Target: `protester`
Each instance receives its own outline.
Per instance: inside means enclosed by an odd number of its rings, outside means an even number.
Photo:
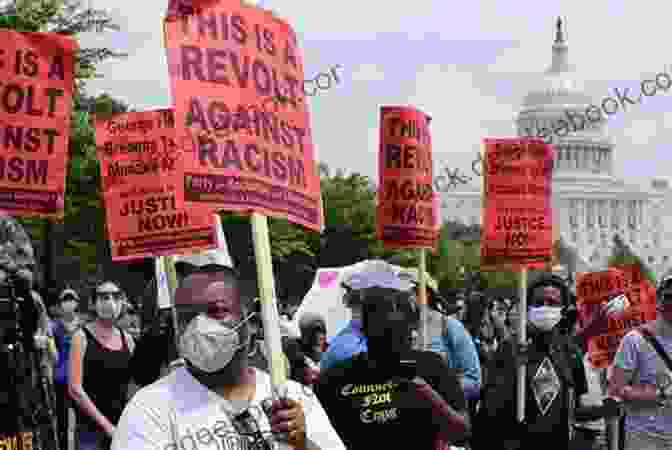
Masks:
[[[512,335],[499,349],[493,360],[481,407],[477,415],[472,443],[472,449],[509,449],[532,450],[551,443],[557,448],[570,448],[574,443],[574,426],[577,421],[583,422],[604,417],[618,416],[621,412],[615,403],[605,401],[603,406],[585,406],[580,398],[587,393],[587,384],[581,353],[561,326],[564,310],[569,307],[570,294],[564,280],[552,275],[544,275],[529,286],[527,295],[528,301],[529,337],[527,345],[518,346],[517,333]],[[517,368],[526,363],[526,394],[525,419],[521,424],[517,419],[517,391],[516,386]],[[517,326],[520,311],[511,311],[512,326]],[[487,431],[497,429],[499,433],[496,437]]]
[[[368,344],[368,351],[338,364],[322,374],[315,390],[329,416],[348,449],[393,448],[435,449],[438,442],[462,440],[469,427],[465,402],[459,383],[440,357],[433,352],[412,351],[412,332],[419,324],[418,310],[411,293],[388,288],[370,287],[364,289],[362,301],[362,329]]]
[[[249,366],[267,372],[270,370],[270,359],[268,356],[268,351],[264,341],[264,333],[263,322],[261,318],[261,304],[259,299],[255,299],[253,306],[254,316],[248,321],[250,332],[250,344],[248,354],[248,358]],[[288,378],[291,378],[291,370],[292,366],[286,352],[285,345],[283,345],[282,361],[285,366],[285,373]],[[285,330],[280,325],[281,339],[284,344],[289,338]],[[281,325],[284,321],[281,317]]]
[[[143,331],[134,351],[130,363],[132,378],[140,387],[148,385],[154,382],[167,372],[170,364],[178,359],[177,348],[176,350],[172,310],[165,308],[157,311],[152,321]]]
[[[7,447],[11,446],[28,449],[39,446],[36,418],[36,412],[43,411],[45,406],[36,393],[43,392],[44,368],[42,363],[38,368],[34,363],[35,359],[42,360],[57,357],[56,348],[50,349],[49,321],[45,306],[40,297],[32,294],[31,290],[35,285],[36,270],[38,269],[32,244],[29,236],[21,225],[9,215],[0,214],[0,287],[2,291],[0,298],[0,435]],[[53,443],[48,441],[41,443],[48,447]],[[20,326],[21,334],[15,333]]]
[[[466,399],[470,401],[476,401],[480,396],[482,380],[481,366],[478,353],[473,339],[461,321],[454,317],[440,313],[431,307],[428,316],[428,325],[430,345],[429,350],[436,352],[444,357],[449,368],[454,370],[461,374],[461,383]],[[430,308],[432,301],[432,297],[439,294],[430,290],[429,296]]]
[[[367,344],[361,328],[361,305],[363,290],[370,286],[385,287],[402,291],[409,291],[414,288],[413,284],[407,281],[399,279],[393,272],[383,271],[376,271],[352,275],[350,279],[343,283],[343,287],[346,291],[343,300],[346,305],[351,311],[352,317],[348,325],[329,341],[327,350],[322,356],[320,363],[320,370],[324,371],[343,361],[350,359],[354,355],[367,351]]]
[[[344,447],[316,397],[291,381],[286,384],[286,392],[268,408],[269,400],[273,393],[269,374],[248,365],[249,335],[248,321],[254,315],[250,297],[246,295],[235,272],[230,268],[212,264],[194,268],[182,281],[175,294],[175,305],[178,316],[179,349],[185,363],[157,382],[140,390],[126,407],[113,440],[112,450],[172,449],[185,448],[185,441],[190,441],[191,448],[199,448],[196,440],[205,445],[218,444],[219,439],[229,448],[269,448],[273,441],[281,443],[280,448],[340,450]],[[270,409],[270,418],[265,414]]]
[[[122,306],[125,296],[121,289],[114,283],[109,281],[99,284],[95,290],[95,302],[96,318],[94,322],[85,325],[73,336],[69,366],[69,393],[77,406],[78,441],[80,450],[108,449],[116,425],[128,399],[128,389],[131,376],[130,362],[134,347],[133,337],[114,324],[122,312]]]
[[[657,291],[657,319],[628,333],[622,340],[615,358],[609,382],[609,393],[623,400],[626,411],[625,426],[625,450],[659,450],[672,448],[672,405],[670,401],[672,397],[672,366],[665,361],[672,355],[672,279],[668,278],[662,281]],[[660,347],[660,353],[655,347]]]
[[[325,321],[323,317],[317,314],[305,313],[299,320],[299,324],[301,335],[301,349],[304,355],[305,365],[305,376],[306,384],[311,385],[315,383],[319,376],[320,370],[319,366],[322,355],[327,350],[326,335],[327,331]]]
[[[58,297],[58,317],[53,320],[53,333],[58,354],[58,360],[54,370],[54,382],[56,398],[56,407],[59,430],[60,449],[67,449],[67,435],[69,423],[69,411],[72,405],[68,391],[68,377],[69,359],[72,337],[79,329],[82,323],[77,311],[81,299],[75,290],[67,288],[62,291]]]
[[[591,318],[590,306],[585,303],[577,306],[578,319],[575,329],[575,342],[581,346],[584,354],[583,363],[586,374],[588,392],[581,399],[583,404],[593,406],[601,406],[608,397],[607,391],[608,387],[607,380],[608,368],[598,368],[593,365],[588,352],[588,342],[591,337],[607,332],[608,328],[607,307],[600,308]],[[602,418],[595,420],[576,424],[576,450],[587,450],[608,448],[609,438],[607,434],[607,422]],[[624,295],[624,291],[616,289],[611,291],[608,295],[608,300],[618,299]]]

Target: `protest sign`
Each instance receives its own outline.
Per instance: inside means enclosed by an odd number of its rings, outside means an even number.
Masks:
[[[644,323],[656,319],[656,289],[652,282],[646,278],[641,268],[638,264],[628,264],[615,266],[625,274],[626,294],[632,306],[630,311],[629,318],[633,321],[640,323]]]
[[[169,109],[121,114],[112,117],[96,119],[96,140],[98,157],[101,164],[101,178],[112,257],[114,261],[128,260],[153,256],[170,255],[203,249],[215,248],[217,244],[214,214],[205,205],[185,209],[183,200],[181,155],[182,151],[175,142],[174,113]]]
[[[165,42],[175,109],[178,139],[186,144],[184,158],[185,202],[208,205],[213,209],[247,213],[251,211],[270,216],[282,217],[316,231],[320,230],[320,183],[315,162],[308,110],[300,84],[303,79],[303,64],[295,33],[289,25],[268,11],[236,0],[217,0],[179,9],[176,1],[169,9],[164,24]],[[287,98],[292,107],[277,111],[252,110],[245,105],[258,104],[269,96]],[[233,134],[217,134],[210,131],[233,129]]]
[[[486,270],[505,267],[512,270],[525,267],[542,268],[551,261],[553,248],[551,192],[553,153],[551,146],[538,139],[500,138],[486,138],[484,141],[486,149],[486,170],[484,176],[483,236],[481,242],[481,268]]]
[[[623,271],[611,267],[609,270],[597,272],[581,273],[577,274],[577,307],[581,323],[586,323],[593,318],[598,311],[609,301],[611,295],[619,291],[626,292],[626,276]],[[631,308],[623,316],[615,317],[609,317],[607,332],[589,339],[588,344],[589,357],[592,365],[598,368],[605,368],[611,363],[620,343],[621,338],[634,326],[631,322]]]
[[[438,229],[436,225],[436,198],[432,189],[433,183],[431,140],[429,129],[429,116],[414,108],[402,106],[381,106],[379,165],[379,190],[377,206],[377,236],[386,246],[401,247],[434,248],[438,239]]]
[[[78,45],[72,38],[55,33],[24,33],[0,29],[0,141],[4,152],[0,157],[0,209],[12,215],[62,218],[64,213],[64,200],[73,89],[74,54]]]

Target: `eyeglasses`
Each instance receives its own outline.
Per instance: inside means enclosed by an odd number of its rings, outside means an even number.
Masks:
[[[96,292],[96,297],[102,299],[108,299],[119,300],[123,299],[123,293],[120,291],[114,291],[112,292]]]

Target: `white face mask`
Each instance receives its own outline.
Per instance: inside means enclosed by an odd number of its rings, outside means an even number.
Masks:
[[[551,331],[560,321],[562,318],[562,307],[550,306],[541,306],[539,307],[530,307],[528,311],[528,319],[538,330],[546,332]]]
[[[247,317],[237,323],[233,321],[222,322],[201,314],[190,321],[180,339],[179,348],[181,356],[187,360],[198,369],[208,373],[216,372],[225,368],[232,360],[238,350],[248,347],[249,342],[242,342],[238,330],[242,326],[256,314],[252,313]]]
[[[96,308],[96,312],[99,318],[109,320],[116,320],[119,316],[121,312],[121,303],[115,300],[109,299],[98,299],[95,306]]]
[[[69,300],[61,303],[61,309],[63,313],[68,314],[72,314],[77,308],[77,302],[73,300]]]

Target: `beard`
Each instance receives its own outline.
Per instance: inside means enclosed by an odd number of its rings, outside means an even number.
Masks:
[[[211,373],[202,371],[190,364],[188,360],[186,361],[188,369],[193,376],[200,382],[211,390],[218,388],[236,385],[240,384],[244,378],[248,367],[248,348],[240,348],[226,367]]]

